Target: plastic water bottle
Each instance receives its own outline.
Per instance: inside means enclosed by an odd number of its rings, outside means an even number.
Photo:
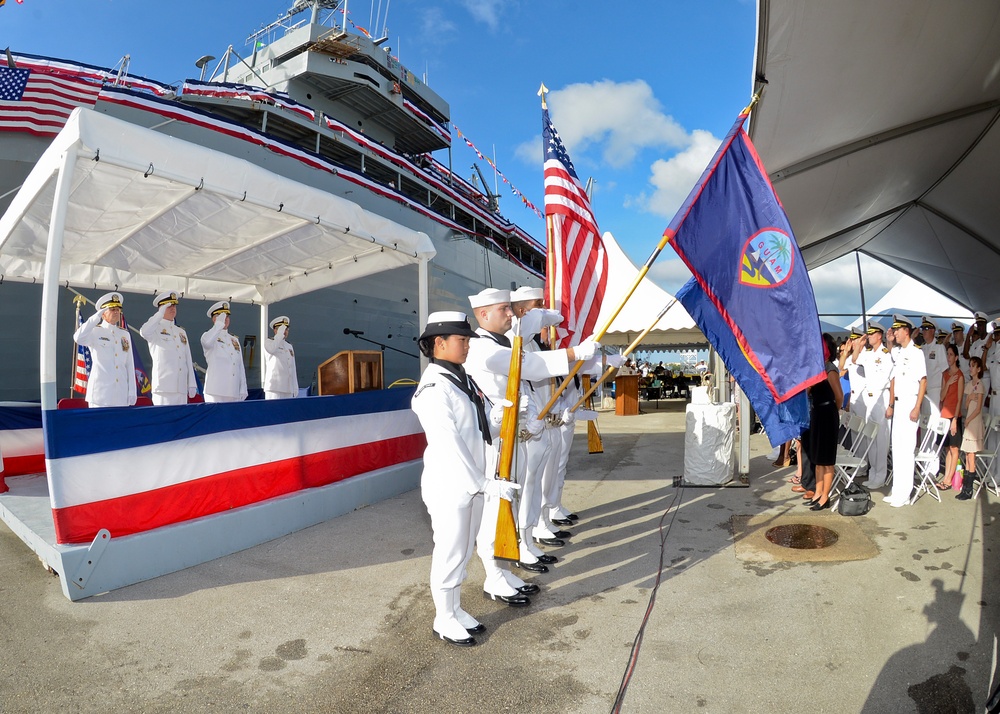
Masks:
[[[952,490],[961,490],[964,478],[964,468],[960,462],[956,467],[952,482]]]

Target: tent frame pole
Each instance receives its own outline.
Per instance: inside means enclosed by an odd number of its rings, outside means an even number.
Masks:
[[[40,390],[42,410],[54,410],[57,404],[57,357],[56,353],[59,277],[64,240],[65,221],[77,157],[77,146],[75,143],[66,149],[57,176],[49,229],[43,276],[40,335]]]

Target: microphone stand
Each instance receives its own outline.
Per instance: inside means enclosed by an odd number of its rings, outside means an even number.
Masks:
[[[419,358],[419,356],[380,342],[361,336],[360,331],[345,330],[346,333],[351,335],[360,340],[379,346],[383,351],[389,349],[414,358]]]

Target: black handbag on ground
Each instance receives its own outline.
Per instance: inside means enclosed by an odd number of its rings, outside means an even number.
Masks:
[[[858,484],[852,483],[842,491],[839,498],[838,511],[841,515],[848,516],[857,516],[866,514],[872,508],[872,504],[870,492],[867,488]]]

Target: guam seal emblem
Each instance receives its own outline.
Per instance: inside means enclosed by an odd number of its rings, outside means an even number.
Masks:
[[[793,255],[791,238],[785,231],[770,226],[759,231],[748,239],[742,250],[739,283],[752,287],[773,288],[783,284],[791,275],[793,268]]]

